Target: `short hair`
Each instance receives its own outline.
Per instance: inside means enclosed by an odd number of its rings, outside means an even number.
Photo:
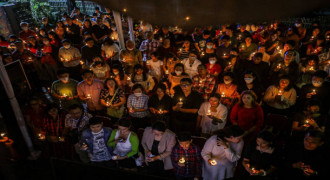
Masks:
[[[189,78],[182,78],[180,81],[180,83],[187,82],[190,84],[192,84],[192,80]]]
[[[134,84],[132,88],[132,91],[135,91],[137,89],[141,89],[143,93],[144,91],[144,89],[142,85],[137,83],[138,84]]]
[[[296,43],[294,40],[289,40],[285,43],[287,44],[291,46],[291,47],[295,47]]]
[[[177,138],[178,138],[178,141],[182,142],[187,141],[191,141],[192,140],[192,136],[190,132],[184,131],[186,132],[180,132]]]
[[[235,137],[242,136],[244,133],[244,131],[240,126],[236,125],[232,125],[234,126],[229,126],[225,128],[225,136],[228,137],[232,137],[230,136]]]
[[[259,58],[263,58],[263,54],[259,52],[258,52],[254,54],[254,57]]]
[[[269,131],[263,130],[265,131],[261,131],[257,136],[257,138],[259,138],[263,139],[263,140],[268,142],[269,144],[273,144],[274,139],[274,135]]]
[[[164,122],[162,121],[157,121],[153,123],[152,126],[152,130],[157,130],[158,131],[165,132],[166,128],[166,126]]]
[[[229,71],[226,72],[222,75],[224,76],[222,77],[227,76],[231,77],[231,79],[234,79],[234,73]]]
[[[71,45],[71,43],[69,39],[63,39],[62,42],[62,44],[66,43],[70,43]]]
[[[212,33],[208,30],[204,30],[203,33],[203,35],[210,35]]]
[[[89,37],[85,39],[86,44],[88,41],[94,41],[93,38]]]
[[[313,75],[314,76],[324,79],[328,76],[327,72],[326,72],[322,70],[320,70],[316,71]]]
[[[167,89],[165,84],[161,83],[159,83],[156,88],[156,89],[160,89],[165,92],[166,92],[166,88]]]
[[[25,22],[21,22],[20,25],[21,26],[26,26],[27,25],[28,27],[29,23]]]
[[[217,98],[219,101],[221,99],[221,95],[218,93],[214,93],[214,94],[210,96],[210,98],[213,97]]]
[[[131,127],[132,123],[131,120],[130,120],[127,118],[122,118],[118,120],[118,126],[126,127],[130,128],[128,127]]]
[[[57,108],[55,109],[59,109],[57,105],[54,103],[49,103],[51,104],[47,104],[45,110],[47,112],[48,112],[52,109]]]
[[[113,78],[107,78],[104,82],[104,88],[108,90],[109,89],[107,85],[108,81],[112,80],[113,81],[115,82],[115,89],[119,88],[118,87],[118,84],[116,80]]]
[[[199,64],[201,65],[198,65],[197,69],[201,67],[204,69],[207,69],[207,66],[203,64]]]
[[[140,69],[144,70],[143,69],[143,66],[141,64],[138,64],[134,65],[134,71]]]
[[[61,68],[57,70],[57,76],[59,76],[66,73],[69,73],[68,69],[64,68]]]
[[[230,36],[226,35],[223,36],[219,39],[224,40],[230,40]]]
[[[253,107],[257,106],[257,96],[254,91],[250,90],[245,90],[241,93],[240,98],[238,103],[242,108],[244,104],[243,103],[242,99],[244,95],[251,95],[253,98],[252,103],[251,103]]]
[[[309,130],[306,134],[307,137],[307,135],[314,138],[317,138],[322,142],[326,141],[325,140],[325,134],[318,130],[312,129],[313,130]]]
[[[94,74],[93,71],[89,70],[90,69],[86,69],[82,72],[82,76],[83,76],[88,73]]]
[[[68,111],[69,111],[79,108],[81,110],[83,110],[84,109],[82,105],[77,103],[73,104],[72,105],[68,107]]]
[[[89,126],[93,125],[102,124],[103,122],[102,118],[100,117],[99,117],[95,116],[97,117],[93,117],[89,119]]]

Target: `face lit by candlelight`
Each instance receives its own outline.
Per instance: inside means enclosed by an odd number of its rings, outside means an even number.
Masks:
[[[181,146],[184,150],[188,150],[190,146],[190,145],[192,142],[192,140],[188,141],[179,141],[179,142],[180,148]]]
[[[116,84],[117,83],[113,80],[111,79],[107,81],[106,80],[106,84],[109,89],[114,89]]]
[[[311,134],[307,133],[304,139],[304,148],[309,151],[312,151],[316,149],[324,144],[324,142],[322,142],[320,138],[310,136],[310,135]]]
[[[141,68],[135,70],[135,71],[137,75],[141,75],[143,73],[143,69],[139,69]]]
[[[156,92],[158,96],[158,97],[162,97],[166,94],[165,93],[163,90],[164,89],[158,88],[157,88]]]
[[[89,72],[86,73],[82,76],[84,80],[88,85],[92,85],[93,81],[93,77],[94,77],[93,73]]]
[[[220,100],[215,97],[210,97],[209,100],[210,105],[211,103],[211,107],[218,107],[218,106],[220,102]]]
[[[58,79],[60,79],[62,83],[68,83],[69,81],[69,73],[65,73],[58,75]]]
[[[82,109],[78,108],[74,108],[76,109],[71,109],[69,112],[69,113],[73,119],[79,119],[81,116],[83,112]]]
[[[102,123],[93,125],[90,125],[90,128],[93,133],[97,133],[101,131],[103,126],[103,121]]]
[[[249,94],[244,94],[242,98],[242,102],[246,105],[251,105],[253,101],[253,97]]]
[[[281,89],[283,89],[287,87],[289,84],[291,82],[287,79],[281,79],[279,84]]]

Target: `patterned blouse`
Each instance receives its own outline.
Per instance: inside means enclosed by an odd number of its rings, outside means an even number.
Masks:
[[[102,89],[100,95],[100,99],[104,100],[106,102],[110,102],[113,96],[112,94],[112,97],[109,93],[109,90],[107,89]],[[120,98],[124,98],[125,96],[125,94],[123,90],[122,89],[118,89],[118,90],[112,102],[112,104],[116,104],[121,102]]]

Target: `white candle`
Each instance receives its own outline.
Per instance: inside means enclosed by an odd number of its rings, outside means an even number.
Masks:
[[[222,92],[221,95],[221,97],[225,97],[225,92]]]
[[[210,160],[212,161],[210,162],[212,166],[214,166],[218,163],[214,160]]]
[[[183,164],[184,162],[185,164],[185,160],[183,156],[179,161],[179,163]]]

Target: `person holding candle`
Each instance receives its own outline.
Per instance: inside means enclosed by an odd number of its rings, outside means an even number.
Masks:
[[[105,113],[103,111],[104,108],[100,102],[100,93],[103,88],[104,90],[104,85],[103,81],[96,79],[94,79],[94,76],[93,71],[87,69],[83,71],[82,75],[83,81],[79,82],[77,86],[77,90],[80,100],[87,102],[87,108],[89,112],[93,115],[99,114],[98,115]]]
[[[45,37],[42,37],[43,46],[42,48],[41,63],[42,65],[45,69],[45,71],[50,79],[52,81],[56,79],[56,72],[58,68],[58,63],[56,59],[57,59],[58,55],[58,47],[57,49],[54,45],[50,44],[50,40],[47,36],[43,36]]]
[[[202,35],[197,37],[195,40],[195,44],[194,42],[195,47],[198,52],[198,53],[202,54],[200,53],[205,52],[207,42],[213,41],[212,40],[210,36],[211,32],[210,34],[210,31],[206,30],[204,30]]]
[[[252,53],[256,51],[257,51],[258,47],[255,43],[252,42],[252,38],[251,36],[247,36],[246,38],[245,36],[245,42],[241,43],[239,46],[239,53],[240,51],[239,55],[241,59],[248,59],[248,58],[250,55]]]
[[[200,53],[200,60],[202,64],[207,64],[209,62],[209,58],[212,57],[216,56],[215,52],[216,52],[214,48],[214,45],[212,41],[208,41],[207,43],[206,41],[206,48],[204,53],[203,51],[201,55]]]
[[[209,98],[208,102],[204,102],[199,109],[198,114],[196,126],[196,131],[199,132],[199,128],[203,129],[202,130],[202,136],[204,137],[208,137],[216,131],[220,129],[223,129],[226,123],[227,117],[228,112],[226,107],[220,103],[221,95],[219,94],[214,94]]]
[[[65,121],[65,114],[64,112],[59,110],[57,106],[54,104],[48,104],[45,110],[45,114],[42,120],[41,132],[46,134],[46,138],[49,143],[48,152],[50,156],[60,157],[65,158],[63,157],[68,157],[68,149],[64,148],[64,144],[63,141],[64,137]]]
[[[328,178],[329,170],[327,164],[329,161],[328,150],[325,146],[326,137],[323,133],[317,130],[310,130],[304,135],[304,140],[300,139],[299,144],[292,144],[287,148],[286,152],[286,156],[284,163],[285,171],[283,171],[283,177],[293,179],[297,179],[306,180],[310,179],[317,180],[323,180]]]
[[[127,39],[126,44],[127,49],[125,49],[121,50],[119,55],[120,57],[121,62],[122,62],[124,67],[124,71],[128,74],[130,74],[134,73],[134,67],[137,63],[138,64],[142,65],[142,56],[141,52],[137,49],[136,50],[134,41],[128,40]]]
[[[169,76],[168,80],[170,84],[170,95],[172,95],[173,96],[177,90],[178,91],[180,89],[178,85],[180,85],[180,83],[181,79],[185,78],[189,78],[189,76],[185,71],[184,65],[181,63],[176,63],[174,67],[174,72],[170,73]]]
[[[292,85],[290,81],[290,77],[286,76],[282,76],[278,81],[278,83],[274,85],[272,85],[267,89],[263,98],[264,103],[265,102],[264,106],[265,116],[269,113],[285,115],[285,116],[290,117],[290,112],[293,106],[295,105],[297,96],[296,92]]]
[[[97,117],[92,117],[89,121],[89,129],[84,130],[81,137],[80,142],[80,150],[82,151],[86,151],[88,154],[89,159],[91,163],[91,164],[98,165],[106,166],[110,167],[114,167],[115,163],[111,160],[113,156],[113,149],[107,145],[107,143],[112,133],[111,129],[103,126],[103,123],[101,118]]]
[[[192,49],[191,41],[187,40],[185,40],[183,44],[183,47],[179,48],[179,50],[177,54],[178,54],[178,58],[179,56],[181,61],[182,60],[188,58],[189,58],[189,54]]]
[[[70,17],[66,17],[66,21],[67,23],[66,28],[65,39],[71,40],[69,41],[73,43],[71,44],[80,44],[81,40],[80,33],[80,27],[78,25],[74,24],[71,18]]]
[[[301,88],[297,104],[299,109],[303,109],[304,104],[308,99],[312,99],[317,100],[321,102],[320,107],[320,113],[323,114],[327,114],[329,110],[329,104],[330,96],[329,92],[330,90],[330,86],[329,82],[325,81],[328,75],[325,71],[319,70],[313,74],[312,79],[312,84],[308,84],[304,86]]]
[[[90,67],[90,68],[93,72],[95,76],[95,78],[103,81],[108,78],[110,77],[110,67],[101,56],[96,56],[93,58],[93,62]]]
[[[142,53],[147,55],[147,59],[151,59],[151,53],[156,52],[158,48],[160,45],[160,44],[156,39],[155,41],[153,33],[152,31],[148,31],[147,33],[146,31],[146,39],[143,41],[142,42],[139,49],[141,52]]]
[[[50,44],[54,45],[58,50],[61,46],[61,40],[54,31],[48,31],[48,36],[50,40]]]
[[[103,39],[103,42],[101,48],[102,52],[101,53],[104,58],[108,63],[110,66],[115,64],[119,64],[119,53],[120,49],[116,43],[114,43],[114,42],[111,38],[107,37]]]
[[[80,52],[76,47],[72,46],[70,41],[66,39],[65,38],[62,42],[63,45],[64,46],[59,49],[58,57],[61,61],[62,62],[64,67],[68,69],[69,72],[71,72],[71,77],[72,77],[77,80],[81,80],[81,74],[80,76],[81,67],[80,62],[81,56]]]
[[[174,73],[175,70],[174,69],[176,64],[180,63],[180,59],[176,57],[176,55],[172,53],[169,53],[169,54],[165,56],[163,66],[163,73],[164,71],[165,75],[168,75]]]
[[[258,134],[258,135],[255,142],[252,143],[247,146],[244,151],[242,157],[243,159],[242,164],[245,170],[242,175],[242,177],[257,176],[262,176],[273,177],[275,172],[279,166],[280,164],[279,159],[280,161],[280,155],[276,148],[275,148],[273,143],[274,139],[274,137],[272,133],[268,131],[263,131]]]
[[[90,118],[92,118],[92,114],[86,113],[85,114],[83,106],[80,104],[74,104],[69,107],[68,112],[68,113],[65,117],[65,125],[64,134],[67,134],[70,142],[73,146],[75,151],[79,156],[81,161],[85,163],[89,162],[89,159],[86,153],[82,153],[80,150],[79,140],[83,131],[87,128],[89,121]]]
[[[242,139],[244,132],[239,126],[229,126],[222,130],[219,130],[216,135],[211,136],[206,142],[201,152],[201,154],[204,160],[203,167],[203,180],[221,180],[233,177],[234,176],[235,168],[237,162],[241,157],[242,152],[244,143]]]
[[[220,60],[221,64],[221,66],[225,66],[228,61],[230,57],[230,53],[233,48],[231,44],[230,37],[231,36],[225,35],[220,38],[220,39],[222,43],[221,45],[217,47],[216,51],[216,55],[219,60]]]
[[[61,40],[64,40],[65,28],[63,27],[65,27],[62,21],[59,21],[56,23],[55,32]]]
[[[161,121],[155,121],[151,127],[147,127],[144,131],[141,144],[145,152],[146,161],[148,165],[147,168],[148,172],[155,174],[161,175],[166,173],[164,171],[173,169],[172,161],[170,156],[173,148],[175,146],[176,142],[175,134],[171,130],[167,129],[165,123]]]
[[[29,28],[29,23],[25,22],[21,22],[20,25],[20,26],[22,30],[22,31],[19,32],[19,38],[24,41],[27,41],[29,36],[35,36],[36,34],[36,32],[30,29]]]
[[[203,101],[203,99],[201,95],[197,92],[192,90],[192,83],[191,79],[187,78],[183,78],[180,82],[180,91],[179,91],[174,94],[173,101],[173,106],[172,108],[174,117],[173,122],[174,122],[176,131],[174,132],[179,132],[183,130],[190,131],[196,128],[197,114],[199,108]]]
[[[183,64],[185,68],[185,72],[191,77],[192,77],[198,74],[197,67],[202,63],[197,59],[197,55],[195,51],[191,51],[189,55],[189,58],[183,60],[182,63]]]
[[[326,124],[328,120],[328,118],[326,114],[320,114],[320,102],[316,100],[309,100],[305,103],[305,107],[302,112],[298,112],[293,116],[292,129],[292,137],[294,140],[298,139],[302,139],[307,131],[312,129],[322,131],[320,132],[325,132],[326,126]]]
[[[288,75],[291,79],[291,81],[294,85],[297,81],[299,76],[299,66],[296,61],[294,61],[296,54],[294,50],[289,50],[285,52],[284,56],[284,60],[277,63],[274,63],[272,67],[271,66],[270,74],[272,81],[273,82],[275,83],[277,79],[284,75]]]
[[[152,77],[148,74],[144,72],[142,65],[138,64],[137,63],[134,67],[134,72],[130,78],[131,78],[129,82],[129,86],[131,87],[135,85],[136,84],[141,84],[147,93],[151,92],[153,89],[155,85],[155,82]]]
[[[166,125],[168,128],[170,124],[170,119],[172,104],[172,100],[170,96],[166,94],[166,86],[163,84],[159,84],[156,89],[156,94],[151,96],[148,102],[148,106],[150,111],[151,112],[153,117],[152,119],[163,121]]]
[[[153,77],[157,79],[157,81],[161,81],[160,80],[163,76],[164,73],[162,68],[163,66],[163,61],[159,60],[159,57],[157,53],[156,52],[152,52],[154,53],[151,53],[151,59],[146,62],[147,67],[149,70],[148,74]]]
[[[113,149],[113,153],[114,155],[112,159],[117,162],[119,167],[128,170],[136,170],[136,163],[134,158],[138,156],[139,146],[139,140],[137,136],[134,132],[131,131],[132,122],[125,118],[123,118],[118,121],[118,129],[112,131],[112,132],[107,144],[109,147]]]
[[[115,122],[124,115],[124,111],[125,109],[124,104],[126,103],[126,99],[125,94],[123,90],[119,88],[117,82],[112,78],[107,78],[104,83],[105,88],[101,90],[100,96],[100,100],[101,104],[107,108],[107,113],[111,118],[112,121]]]
[[[91,39],[90,37],[85,39],[85,45],[81,49],[82,59],[85,64],[88,65],[92,64],[94,56],[100,56],[101,54],[101,50],[98,46],[94,45],[94,41],[92,37]]]
[[[164,59],[165,58],[167,54],[172,53],[176,53],[177,51],[174,45],[173,46],[170,40],[170,39],[167,38],[163,40],[165,41],[158,47],[157,51],[156,51],[159,56],[160,59]]]
[[[118,85],[118,87],[125,91],[127,87],[127,85],[129,78],[125,73],[123,70],[123,68],[118,64],[116,64],[112,66],[110,77],[113,76],[113,77],[116,81]]]
[[[56,99],[61,109],[68,110],[68,107],[79,102],[75,99],[78,97],[77,92],[77,86],[78,82],[75,80],[69,78],[69,73],[67,69],[63,68],[62,68],[57,71],[57,74],[58,80],[54,81],[52,84],[51,88],[51,92],[52,96]]]
[[[214,89],[216,82],[216,77],[213,77],[215,76],[209,74],[205,65],[201,64],[200,64],[197,69],[198,71],[198,75],[195,75],[192,79],[192,89],[197,92],[201,94],[206,101],[210,96]]]
[[[233,83],[234,79],[234,73],[230,72],[225,72],[223,75],[223,83],[218,84],[218,89],[217,87],[216,93],[220,94],[221,96],[221,103],[227,106],[228,109],[231,109],[232,107],[237,101],[239,97],[239,93],[237,91],[237,85]]]
[[[209,61],[206,65],[207,69],[207,72],[217,78],[222,71],[222,70],[221,66],[217,63],[217,59],[215,55],[214,56],[210,56],[208,60]]]
[[[127,103],[127,107],[129,110],[129,116],[130,116],[132,120],[133,126],[136,130],[140,128],[144,128],[147,126],[147,122],[148,108],[148,103],[149,97],[145,94],[144,93],[144,89],[142,85],[140,84],[135,84],[132,88],[133,94],[129,95]]]
[[[230,119],[233,125],[237,125],[239,126],[245,131],[244,136],[244,141],[246,142],[250,142],[258,133],[261,129],[264,122],[264,117],[262,108],[260,107],[256,101],[256,96],[254,92],[250,90],[247,90],[242,92],[239,102],[233,106],[230,116]]]
[[[25,120],[28,126],[32,131],[35,136],[39,133],[41,132],[42,123],[42,119],[45,113],[45,105],[44,105],[39,97],[32,97],[29,101],[29,107],[26,108],[24,114]]]
[[[82,36],[86,34],[86,33],[91,34],[92,34],[92,22],[88,19],[87,19],[83,21],[83,24],[81,29],[80,30],[80,35]]]
[[[182,180],[184,179],[193,180],[197,180],[201,178],[202,172],[202,162],[201,151],[199,147],[192,143],[192,138],[190,133],[188,132],[182,132],[177,136],[178,143],[172,150],[171,154],[171,158],[174,172],[176,179]]]
[[[263,54],[258,52],[253,55],[252,61],[248,61],[245,68],[250,70],[254,72],[262,84],[266,84],[267,79],[269,72],[269,64],[263,61],[262,62]]]
[[[104,23],[103,25],[102,19],[101,17],[97,17],[96,22],[97,23],[92,26],[92,32],[91,34],[94,40],[97,44],[101,44],[103,39],[109,36],[107,35],[110,34],[110,30],[109,29]]]

